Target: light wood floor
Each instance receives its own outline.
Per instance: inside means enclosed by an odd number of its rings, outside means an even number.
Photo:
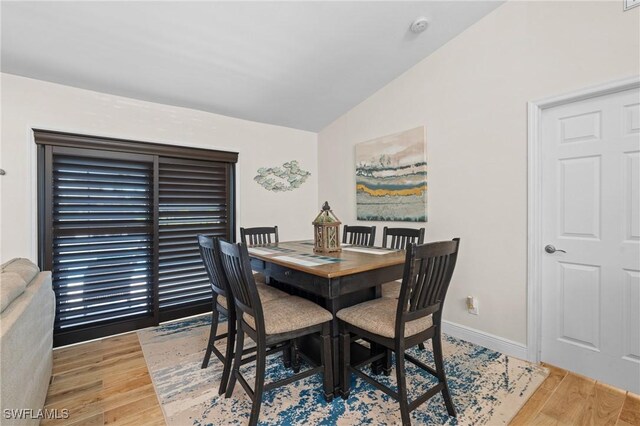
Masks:
[[[143,355],[136,332],[105,339],[54,350],[53,375],[45,404],[46,409],[69,409],[69,418],[51,421],[42,421],[42,425],[58,424],[63,425],[100,425],[107,424],[130,425],[165,425],[164,420]]]
[[[614,388],[585,377],[561,369],[550,365],[544,365],[551,370],[550,374],[523,407],[512,421],[510,425],[615,425],[619,426],[640,425],[640,396]]]
[[[144,359],[136,332],[97,341],[54,350],[53,375],[46,402],[46,409],[69,409],[69,418],[65,420],[43,420],[42,425],[62,424],[67,425],[164,425],[163,416]],[[587,378],[547,365],[551,373],[513,420],[511,425],[597,425],[640,426],[640,397],[611,387]]]

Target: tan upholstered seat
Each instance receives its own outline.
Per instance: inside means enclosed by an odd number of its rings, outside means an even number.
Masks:
[[[265,275],[259,272],[253,272],[253,276],[256,283],[266,283],[266,280]]]
[[[390,298],[379,298],[346,308],[337,312],[337,317],[342,320],[354,326],[377,335],[390,338],[395,338],[395,325],[398,300]],[[429,316],[405,323],[405,337],[409,337],[425,330],[431,327],[433,323],[431,314]]]
[[[332,314],[311,301],[295,296],[275,299],[268,302],[263,302],[262,306],[265,323],[265,333],[268,335],[279,334],[301,329],[331,321],[333,318]],[[255,329],[255,322],[253,317],[246,315],[245,320],[249,326]]]
[[[382,284],[381,289],[381,293],[382,297],[394,299],[398,299],[400,294],[401,285],[401,281],[393,281],[386,283]]]
[[[256,283],[261,302],[263,303],[280,298],[283,298],[291,296],[285,292],[265,284],[260,283]],[[227,301],[225,297],[218,296],[218,303],[226,309],[228,309]]]
[[[265,303],[274,300],[283,298],[290,297],[290,294],[269,285],[264,284],[260,283],[257,283],[258,295],[259,293],[261,303]]]
[[[218,295],[217,299],[217,303],[218,303],[223,307],[226,309],[228,309],[228,306],[226,297],[219,295]]]

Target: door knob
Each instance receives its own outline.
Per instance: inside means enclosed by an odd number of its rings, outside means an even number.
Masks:
[[[552,254],[556,252],[559,252],[566,253],[566,251],[561,249],[557,249],[552,245],[546,245],[545,248],[544,248],[547,253]]]

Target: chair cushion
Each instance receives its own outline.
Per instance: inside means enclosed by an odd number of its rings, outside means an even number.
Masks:
[[[280,298],[289,297],[290,295],[285,292],[265,284],[257,283],[258,292],[260,299],[263,304],[269,301]],[[225,297],[218,296],[217,302],[226,309],[228,309],[227,301]]]
[[[217,299],[217,303],[221,305],[223,308],[228,309],[228,306],[226,297],[219,295],[218,295]]]
[[[266,283],[266,279],[263,273],[259,272],[253,272],[253,276],[256,283]]]
[[[374,334],[389,338],[395,338],[395,325],[398,300],[389,298],[379,298],[346,308],[337,312],[337,316],[340,320],[359,328]],[[433,325],[432,315],[405,323],[405,337],[411,336],[428,329]]]
[[[285,298],[281,298],[262,303],[263,313],[265,321],[265,334],[270,335],[279,334],[297,330],[331,321],[333,318],[332,314],[311,301],[295,296],[290,296]],[[255,329],[255,322],[252,316],[246,315],[245,320],[249,326]]]
[[[12,302],[24,292],[27,286],[23,278],[17,272],[2,272],[0,276],[0,312],[4,311]]]
[[[37,265],[25,258],[15,258],[6,263],[2,265],[2,272],[15,272],[23,279],[27,286],[32,282],[34,278],[40,271]]]
[[[257,287],[260,300],[263,304],[272,300],[288,297],[291,295],[283,291],[269,285],[260,283],[257,283]]]
[[[401,286],[401,281],[394,281],[382,284],[381,291],[382,297],[397,299],[399,298]]]

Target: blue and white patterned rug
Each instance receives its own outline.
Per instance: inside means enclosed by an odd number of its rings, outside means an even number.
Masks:
[[[231,399],[216,395],[223,366],[213,354],[208,368],[200,369],[209,333],[210,315],[204,315],[161,325],[157,327],[138,331],[139,337],[148,367],[168,425],[230,425],[247,423],[251,406],[250,400],[238,383]],[[548,375],[548,371],[544,368],[446,335],[443,342],[446,369],[453,400],[458,413],[457,419],[448,416],[441,395],[437,395],[411,413],[413,424],[482,425],[507,424]],[[260,425],[401,425],[398,403],[360,379],[352,378],[352,389],[348,401],[337,398],[327,404],[322,395],[322,376],[317,375],[265,393],[260,414]],[[407,374],[410,400],[435,383],[430,375],[407,363]],[[267,382],[285,377],[292,372],[283,368],[279,354],[268,357]],[[426,351],[414,348],[411,353],[428,364],[434,365],[429,344]],[[253,377],[253,365],[246,365],[242,370],[246,378]],[[393,371],[390,377],[378,376],[379,381],[395,384]],[[224,340],[215,345],[224,348]]]

